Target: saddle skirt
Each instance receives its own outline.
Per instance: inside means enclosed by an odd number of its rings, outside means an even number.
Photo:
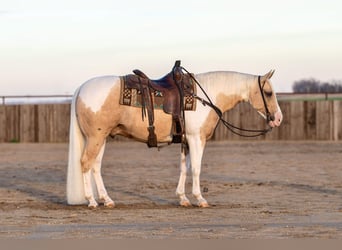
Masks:
[[[140,90],[136,88],[132,88],[127,85],[126,77],[131,76],[129,75],[120,77],[121,83],[120,100],[120,104],[123,105],[135,107],[142,108],[143,105],[142,94]],[[185,111],[196,111],[196,99],[192,95],[197,93],[196,89],[196,85],[191,78],[191,93],[185,93],[183,98],[184,108]],[[164,110],[164,97],[162,92],[157,90],[152,90],[151,94],[153,103],[155,109],[160,109]],[[168,113],[170,112],[165,112]]]

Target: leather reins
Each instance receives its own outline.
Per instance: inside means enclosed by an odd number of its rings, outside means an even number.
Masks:
[[[183,70],[189,74],[189,75],[196,83],[202,91],[206,97],[207,100],[204,99],[196,95],[193,95],[193,97],[199,100],[204,106],[208,105],[210,107],[215,111],[218,116],[220,121],[224,124],[224,126],[228,129],[234,134],[244,137],[255,137],[263,135],[271,131],[273,127],[269,127],[268,129],[257,130],[259,129],[246,129],[235,126],[227,121],[223,119],[223,114],[221,110],[215,105],[213,103],[209,97],[195,77],[188,71],[183,67],[182,68]],[[265,110],[267,123],[268,122],[272,120],[272,116],[269,111],[265,97],[263,91],[263,86],[261,86],[260,76],[258,76],[258,83],[262,98]],[[256,133],[254,134],[242,134],[241,132],[252,133]]]

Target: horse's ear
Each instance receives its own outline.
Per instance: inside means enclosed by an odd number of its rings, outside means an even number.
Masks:
[[[263,76],[262,76],[261,80],[263,81],[261,82],[264,82],[272,77],[275,71],[276,70],[270,70],[270,71]]]
[[[275,71],[273,68],[270,72],[270,74],[268,78],[269,79],[272,77]]]

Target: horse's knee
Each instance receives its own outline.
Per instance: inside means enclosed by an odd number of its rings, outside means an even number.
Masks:
[[[199,177],[201,172],[202,171],[198,168],[192,168],[192,176],[195,177]]]

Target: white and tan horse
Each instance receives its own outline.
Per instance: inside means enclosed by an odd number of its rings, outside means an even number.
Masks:
[[[73,97],[71,111],[69,157],[67,177],[67,203],[73,205],[86,204],[90,207],[97,207],[99,202],[103,202],[106,207],[114,207],[114,203],[108,195],[101,176],[101,162],[105,148],[106,136],[123,135],[146,143],[148,135],[148,120],[142,121],[140,108],[119,105],[120,91],[120,76],[104,76],[91,79],[78,88]],[[197,74],[195,77],[214,104],[223,112],[231,109],[240,102],[248,102],[265,118],[268,109],[270,119],[266,120],[271,128],[281,125],[282,115],[270,79],[275,71],[273,71],[261,76],[225,71]],[[180,200],[180,205],[185,206],[191,205],[185,194],[185,185],[187,169],[192,169],[192,193],[196,198],[200,207],[207,207],[208,203],[202,196],[200,186],[201,161],[206,142],[212,135],[219,120],[215,111],[207,105],[203,105],[198,99],[196,111],[185,111],[186,137],[190,151],[181,150],[180,163],[180,175],[176,193]],[[161,110],[155,110],[155,130],[159,143],[172,141],[170,133],[172,124],[171,115],[165,113]],[[197,96],[206,100],[207,98],[201,89],[197,88]]]

